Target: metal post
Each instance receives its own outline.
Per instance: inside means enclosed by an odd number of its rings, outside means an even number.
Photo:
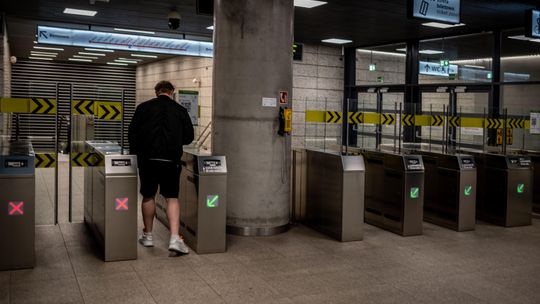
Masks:
[[[71,161],[72,157],[72,134],[71,130],[73,126],[72,112],[73,92],[73,85],[71,82],[69,85],[69,119],[70,123],[69,127],[68,146],[68,156],[69,154],[68,164],[69,182],[68,189],[69,214],[68,214],[70,224],[72,221],[72,193],[73,189],[72,188],[72,165]]]
[[[486,132],[487,134],[486,127],[486,109],[484,106],[483,113],[483,136],[482,149],[485,154],[486,151]]]
[[[123,89],[122,91],[121,104],[121,138],[120,142],[121,146],[121,155],[124,155],[124,129],[125,113],[124,109],[125,97],[126,89]]]
[[[508,114],[508,110],[506,107],[503,111],[503,124],[504,122],[503,129],[503,142],[502,147],[503,151],[503,155],[506,155],[507,151],[507,124]]]
[[[397,133],[397,121],[394,125],[394,135],[393,140],[394,138],[393,142],[394,148],[393,150],[395,153],[396,149]],[[397,118],[397,102],[395,102],[394,116],[395,114]]]
[[[350,99],[347,99],[346,106],[346,112],[343,114],[343,118],[341,119],[345,120],[344,125],[345,123],[346,131],[346,140],[345,155],[348,155],[349,139],[349,123],[348,116],[350,105]]]
[[[59,147],[59,127],[58,123],[59,113],[59,82],[56,85],[56,101],[55,124],[55,152],[56,156],[55,169],[55,183],[54,187],[55,191],[54,198],[54,224],[57,225],[58,223],[58,203],[59,197],[58,188],[59,190],[58,183],[59,161],[58,149]]]
[[[430,118],[429,135],[429,150],[431,153],[432,149],[432,135],[433,113],[433,104],[430,104]]]
[[[399,122],[400,120],[399,126],[398,143],[398,153],[401,153],[401,135],[403,131],[402,126],[402,122],[401,122],[403,110],[403,105],[404,104],[400,103],[399,112]]]
[[[324,124],[324,128],[323,145],[323,150],[326,151],[326,143],[327,129],[327,125],[329,124]],[[326,113],[328,109],[327,108],[327,100],[325,97],[325,113]],[[347,104],[348,106],[348,103]],[[347,137],[348,139],[348,136]]]
[[[458,151],[462,150],[461,149],[461,145],[462,129],[461,124],[460,124],[459,128],[458,139],[458,144],[457,142],[458,147]],[[462,108],[460,105],[459,115],[458,116],[461,123],[462,111]]]

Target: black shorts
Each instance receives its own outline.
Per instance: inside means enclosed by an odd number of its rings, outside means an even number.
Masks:
[[[150,198],[155,196],[159,184],[160,194],[166,198],[178,198],[179,192],[179,182],[181,170],[181,166],[177,163],[171,162],[151,160],[147,160],[139,163],[139,173],[141,186],[139,191],[144,198]]]

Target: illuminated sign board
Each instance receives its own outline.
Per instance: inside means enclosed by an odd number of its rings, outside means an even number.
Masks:
[[[532,38],[540,38],[540,10],[528,10],[526,13],[526,30],[525,35]]]
[[[450,64],[447,66],[441,65],[440,62],[435,63],[433,62],[429,62],[421,61],[419,64],[419,73],[423,75],[439,76],[444,77],[448,77],[451,75],[457,75],[458,73],[458,66],[456,65]]]
[[[415,18],[427,20],[452,24],[460,24],[460,12],[461,14],[460,0],[408,0],[408,16],[411,18]]]
[[[207,42],[179,39],[135,35],[71,29],[43,26],[38,26],[37,34],[38,36],[38,43],[71,46],[99,48],[103,48],[136,52],[144,52],[166,54],[207,57],[213,57],[213,42]]]

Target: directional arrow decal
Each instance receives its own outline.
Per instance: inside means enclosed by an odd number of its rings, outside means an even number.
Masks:
[[[409,114],[404,114],[402,120],[402,124],[405,126],[413,126],[415,125],[414,116],[415,115]]]
[[[56,162],[56,155],[53,153],[38,153],[40,154],[35,154],[35,168],[47,168],[54,167]]]
[[[327,123],[340,123],[342,120],[342,115],[340,112],[334,111],[327,111],[326,114],[325,119]]]
[[[74,104],[73,109],[73,114],[78,115],[94,115],[94,101],[90,100],[74,100],[73,103]]]
[[[453,117],[449,117],[449,126],[452,127],[459,127],[460,125],[460,117],[452,116]]]
[[[444,123],[444,118],[440,115],[435,115],[431,116],[432,120],[431,121],[431,125],[434,126],[442,126]]]
[[[33,114],[53,114],[55,113],[56,101],[45,98],[31,98],[30,101],[30,113]]]
[[[391,125],[395,124],[395,115],[391,114],[381,114],[381,125]]]
[[[47,32],[45,31],[39,31],[39,36],[40,38],[43,37],[46,39],[48,39]]]

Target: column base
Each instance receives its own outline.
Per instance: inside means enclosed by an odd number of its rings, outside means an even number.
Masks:
[[[286,224],[285,225],[273,227],[251,227],[231,226],[227,225],[226,229],[228,234],[236,235],[241,236],[270,236],[280,234],[285,232],[289,230],[291,225]]]

